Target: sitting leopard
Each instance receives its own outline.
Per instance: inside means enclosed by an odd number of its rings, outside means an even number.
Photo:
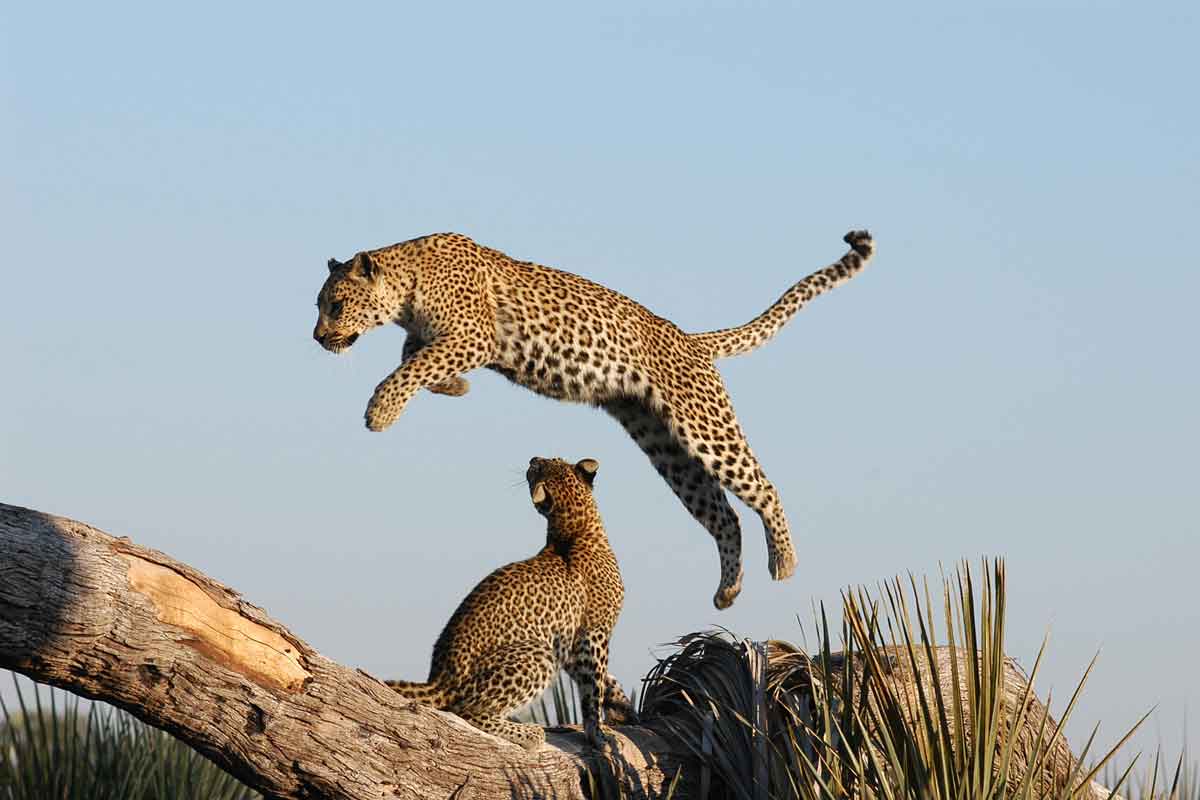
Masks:
[[[578,685],[586,735],[594,746],[603,746],[598,707],[604,705],[608,722],[630,722],[636,715],[629,700],[608,670],[608,644],[623,602],[624,590],[619,570],[592,494],[592,485],[599,463],[589,458],[572,465],[559,459],[532,458],[526,474],[534,506],[548,520],[546,545],[534,557],[499,568],[478,584],[455,611],[434,646],[428,683],[388,681],[388,685],[403,696],[455,713],[480,729],[532,749],[546,740],[541,726],[512,722],[506,716],[540,696],[561,669],[565,669]]]
[[[330,259],[328,277],[318,295],[319,316],[313,336],[325,349],[340,354],[367,330],[393,321],[408,330],[401,366],[376,387],[365,414],[368,429],[379,432],[392,424],[419,388],[450,395],[466,394],[469,385],[461,373],[486,366],[516,383],[551,398],[593,404],[604,409],[624,427],[686,507],[717,541],[722,573],[713,604],[725,609],[741,591],[741,526],[723,491],[727,488],[758,513],[766,530],[769,570],[775,580],[790,577],[797,560],[781,500],[746,442],[714,360],[745,353],[768,341],[806,302],[851,278],[866,265],[875,248],[867,231],[854,231],[843,237],[851,248],[838,262],[799,281],[753,321],[738,327],[690,335],[625,296],[576,275],[512,258],[455,233],[437,234],[358,254],[346,264]]]

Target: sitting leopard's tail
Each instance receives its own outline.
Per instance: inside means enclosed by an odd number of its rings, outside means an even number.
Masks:
[[[874,242],[868,231],[850,231],[842,238],[852,248],[835,263],[806,277],[794,285],[771,306],[752,321],[741,326],[689,335],[690,340],[701,344],[714,359],[736,356],[752,351],[770,339],[805,305],[814,298],[849,280],[864,268],[874,254]]]
[[[386,680],[385,684],[403,697],[440,709],[446,707],[449,703],[451,698],[448,692],[435,682],[424,683],[395,680]]]

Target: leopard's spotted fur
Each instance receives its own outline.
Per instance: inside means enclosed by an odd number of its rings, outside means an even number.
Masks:
[[[739,327],[690,335],[625,296],[579,276],[511,258],[459,234],[437,234],[358,254],[347,264],[330,259],[330,274],[318,296],[319,317],[313,336],[326,349],[340,353],[370,328],[394,322],[408,330],[402,365],[376,387],[366,412],[367,427],[377,432],[393,424],[418,388],[459,396],[469,389],[464,372],[485,366],[546,397],[599,405],[621,423],[689,510],[717,541],[722,573],[713,603],[720,609],[729,605],[741,589],[741,526],[723,491],[727,488],[758,513],[766,530],[769,572],[778,580],[792,575],[796,558],[782,504],[746,441],[713,360],[750,351],[769,340],[806,302],[853,277],[871,258],[875,247],[867,231],[854,231],[844,237],[851,249],[837,262],[799,281],[759,317]]]
[[[542,727],[508,721],[507,715],[538,697],[562,667],[578,684],[585,731],[594,746],[603,744],[598,709],[603,705],[609,722],[629,722],[636,716],[628,698],[608,671],[608,645],[623,602],[625,589],[590,488],[599,464],[591,458],[572,465],[562,460],[533,458],[526,474],[534,505],[548,520],[546,545],[532,558],[497,569],[476,586],[454,613],[435,644],[428,682],[387,681],[399,694],[457,714],[481,729],[533,749],[545,741]]]

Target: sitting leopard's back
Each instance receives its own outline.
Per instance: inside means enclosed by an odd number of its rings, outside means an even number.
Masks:
[[[580,575],[570,572],[561,558],[546,557],[541,553],[529,559],[500,567],[482,580],[459,605],[434,644],[430,681],[447,679],[470,674],[478,659],[492,650],[530,639],[556,643],[569,642],[582,616],[587,588]]]

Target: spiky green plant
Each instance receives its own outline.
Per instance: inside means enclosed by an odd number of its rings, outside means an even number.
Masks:
[[[215,800],[248,800],[259,796],[185,744],[165,733],[145,725],[125,712],[102,703],[81,704],[78,697],[33,683],[32,691],[15,682],[17,706],[10,708],[0,698],[0,800]]]
[[[680,640],[678,652],[661,662],[648,678],[642,701],[643,717],[658,717],[703,763],[702,793],[739,798],[874,798],[951,799],[1091,797],[1091,779],[1110,761],[1116,746],[1090,770],[1083,769],[1093,738],[1076,760],[1069,751],[1061,730],[1075,707],[1087,672],[1057,723],[1032,692],[1042,655],[1041,651],[1028,679],[1004,653],[1005,575],[1002,562],[983,566],[989,577],[979,598],[967,565],[943,582],[944,645],[937,643],[934,605],[927,585],[897,580],[884,587],[880,601],[861,588],[843,595],[842,653],[833,653],[825,609],[816,614],[821,646],[815,658],[784,642],[741,642],[725,632],[698,634]]]
[[[1191,760],[1186,742],[1183,749],[1173,768],[1168,769],[1162,760],[1161,753],[1157,753],[1152,764],[1147,770],[1128,781],[1128,789],[1122,793],[1125,800],[1200,800],[1200,765]],[[1118,770],[1110,763],[1105,772],[1107,782],[1115,781]]]

